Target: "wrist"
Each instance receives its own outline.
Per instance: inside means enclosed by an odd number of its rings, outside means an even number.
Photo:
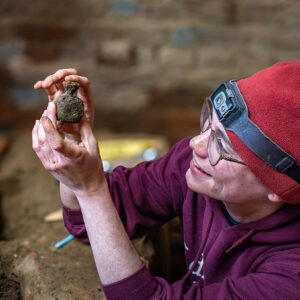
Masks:
[[[62,206],[66,207],[66,208],[74,210],[76,209],[80,209],[80,206],[77,198],[73,191],[68,187],[62,183],[60,181],[60,194],[61,202]]]
[[[79,189],[73,191],[79,203],[81,206],[81,202],[90,201],[92,201],[92,199],[99,199],[99,196],[109,195],[110,198],[110,194],[106,180],[105,181],[105,177],[104,180],[99,181]]]

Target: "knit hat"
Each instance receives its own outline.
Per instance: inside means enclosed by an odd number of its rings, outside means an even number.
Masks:
[[[296,159],[296,164],[300,166],[300,61],[291,61],[287,62],[281,62],[259,72],[248,78],[236,82],[248,108],[250,120],[259,127],[262,131],[267,136],[281,148]],[[279,196],[286,202],[295,204],[300,202],[300,185],[285,174],[278,172],[253,153],[232,131],[226,130],[228,136],[240,156],[254,174],[266,187]]]

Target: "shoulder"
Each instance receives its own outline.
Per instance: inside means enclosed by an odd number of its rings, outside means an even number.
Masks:
[[[184,164],[189,163],[189,158],[193,157],[192,156],[192,151],[189,145],[192,138],[193,137],[188,137],[181,140],[172,146],[170,150],[167,155],[168,156],[174,160],[176,160],[181,162]]]

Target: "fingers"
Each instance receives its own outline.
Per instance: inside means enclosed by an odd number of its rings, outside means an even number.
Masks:
[[[92,125],[94,121],[93,96],[91,91],[90,82],[87,77],[80,76],[76,75],[69,75],[65,77],[65,80],[78,82],[80,84],[80,88],[78,92],[78,97],[82,99],[84,103],[84,112],[87,118],[90,122]]]
[[[65,79],[66,76],[70,75],[77,74],[77,70],[72,68],[68,68],[70,69],[63,69],[59,70],[53,74],[46,77],[43,81],[39,81],[35,83],[34,88],[37,89],[45,89],[49,97],[49,100],[52,101],[57,93],[58,92],[62,93],[64,92],[64,88],[62,84],[62,83]]]
[[[80,154],[81,149],[78,147],[62,139],[62,138],[56,129],[51,121],[47,116],[43,116],[41,120],[45,134],[46,137],[49,144],[51,148],[54,152],[57,152],[69,158],[74,158],[79,157],[81,153]]]
[[[73,81],[77,82],[82,86],[80,87],[87,88],[90,86],[90,83],[87,77],[80,76],[76,75],[69,75],[65,77],[65,80],[69,81]]]
[[[42,87],[42,82],[44,81],[39,81],[35,83],[34,86],[35,89],[41,89]]]
[[[60,92],[64,92],[64,87],[62,83],[63,80],[61,80],[61,81],[56,83],[55,85],[58,91],[59,90]]]
[[[49,88],[56,83],[58,83],[64,80],[65,77],[69,75],[75,75],[77,74],[77,70],[73,68],[68,68],[70,69],[61,69],[57,71],[53,74],[47,77],[42,81],[38,81],[34,86],[34,88],[38,89],[42,88],[47,89]]]
[[[52,150],[48,144],[44,130],[40,122],[36,120],[32,133],[32,146],[37,155],[46,169],[50,170],[54,168],[56,163],[55,156],[54,158]]]
[[[51,102],[49,102],[48,105],[45,115],[46,116],[50,119],[55,129],[57,129],[57,124],[56,111],[56,107],[55,103]]]
[[[88,100],[92,100],[92,94],[90,86],[90,82],[87,77],[80,76],[76,75],[69,75],[65,77],[65,80],[70,81],[74,81],[79,83],[81,88],[84,92],[86,95]],[[88,103],[89,105],[92,103]]]
[[[87,77],[80,76],[76,75],[69,75],[65,77],[65,80],[70,81],[78,82],[86,95],[88,101],[91,102],[92,98],[92,94],[90,86],[90,82]],[[91,105],[91,103],[86,103],[89,105]],[[84,96],[83,98],[85,98]]]
[[[35,124],[32,131],[32,147],[35,152],[38,152],[40,150],[39,147],[38,137],[37,133],[38,127],[38,121],[36,120]]]
[[[52,75],[48,76],[44,81],[43,84],[43,88],[48,88],[52,85],[56,83],[64,80],[66,76],[74,74],[77,74],[77,70],[72,68],[68,69],[62,69],[57,71]]]
[[[80,158],[82,153],[87,150],[85,148],[76,146],[69,142],[63,140],[59,133],[55,128],[52,122],[45,111],[40,121],[36,121],[32,131],[32,146],[37,155],[46,169],[52,172],[62,168],[72,160],[75,159]]]
[[[98,152],[99,154],[98,144],[96,139],[92,131],[92,129],[89,123],[86,119],[84,116],[80,124],[80,133],[82,141],[84,145],[88,151],[90,153],[93,155],[99,155]]]
[[[56,95],[58,91],[57,87],[55,86],[57,85],[54,85],[50,86],[51,87],[45,89],[46,92],[48,96],[49,100],[49,101],[53,101],[54,100]],[[38,81],[34,86],[35,89],[42,89],[43,87],[43,81]]]

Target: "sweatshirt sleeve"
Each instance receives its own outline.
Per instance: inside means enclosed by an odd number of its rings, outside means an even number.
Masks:
[[[127,278],[110,285],[103,286],[104,291],[108,300],[182,300],[180,299],[189,300],[225,300],[230,299],[234,300],[243,299],[251,300],[264,299],[286,300],[299,299],[300,283],[300,268],[299,249],[295,249],[284,255],[284,258],[280,255],[273,257],[267,261],[254,273],[248,274],[242,277],[233,278],[229,277],[224,278],[221,282],[217,282],[209,285],[203,286],[196,282],[188,287],[182,279],[170,285],[164,278],[157,277],[151,277],[151,275],[145,266]]]
[[[168,153],[161,158],[151,162],[144,162],[139,164],[133,168],[127,168],[120,166],[116,168],[110,173],[105,174],[109,189],[116,208],[120,216],[126,230],[130,238],[134,238],[139,236],[149,229],[160,225],[168,221],[176,216],[181,216],[182,205],[187,188],[185,178],[185,174],[189,166],[189,162],[192,156],[192,152],[189,146],[189,137],[175,144]],[[88,239],[82,215],[80,210],[71,210],[63,207],[64,222],[68,231],[83,242],[88,244]]]

